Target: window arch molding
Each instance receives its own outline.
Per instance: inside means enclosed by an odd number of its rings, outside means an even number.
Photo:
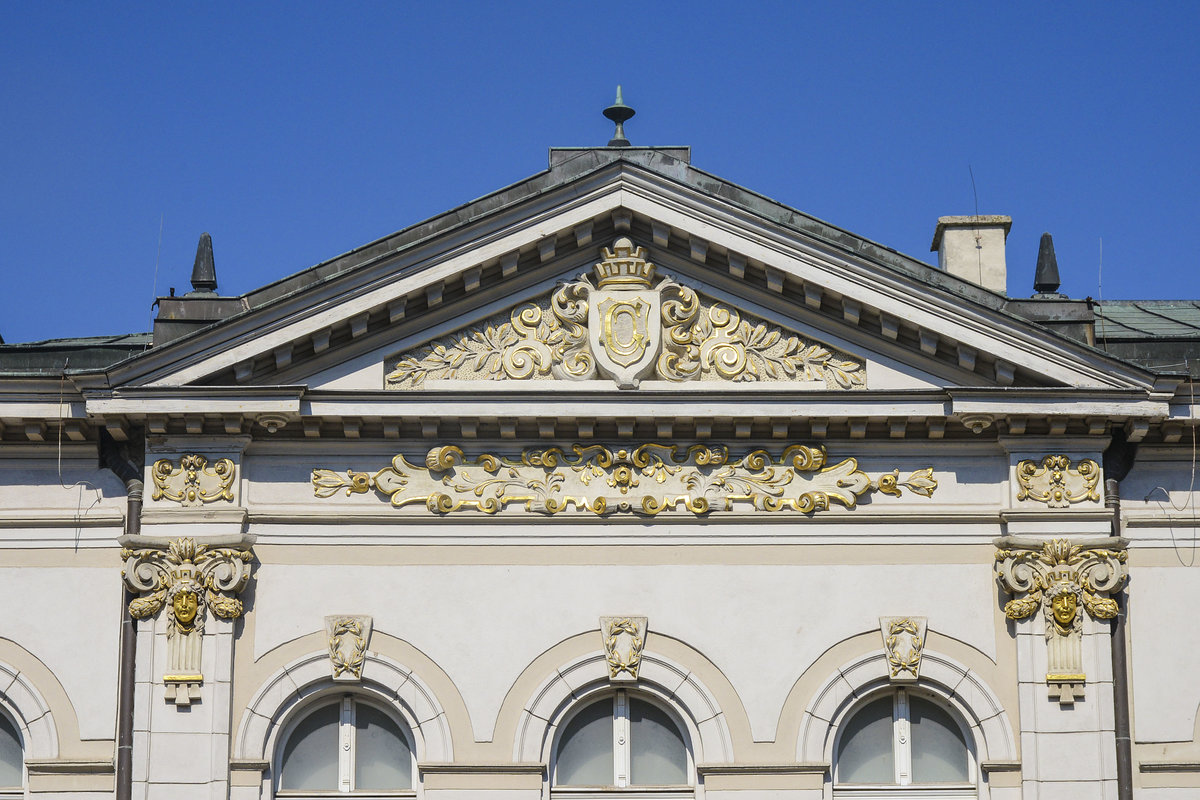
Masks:
[[[15,725],[21,741],[25,761],[58,758],[58,733],[50,706],[25,673],[8,663],[0,661],[0,685],[5,687],[0,693],[0,713],[4,713]]]
[[[251,700],[239,723],[234,744],[235,761],[247,763],[274,764],[278,748],[296,720],[325,703],[347,694],[355,695],[371,705],[385,710],[406,726],[417,761],[453,762],[452,742],[444,708],[427,684],[411,669],[385,656],[368,652],[363,671],[363,680],[359,683],[334,682],[330,675],[328,651],[302,656],[277,670],[262,684]]]
[[[943,653],[926,650],[922,657],[920,681],[911,687],[953,712],[966,726],[969,744],[979,762],[1016,762],[1017,756],[1012,726],[996,694],[976,673]],[[892,687],[886,655],[881,650],[866,654],[842,666],[819,687],[805,709],[797,745],[798,761],[833,763],[836,740],[841,727],[869,695],[880,695]]]
[[[694,673],[664,656],[647,650],[642,653],[638,681],[616,685],[610,684],[607,658],[602,650],[580,657],[560,666],[540,684],[525,703],[517,729],[513,755],[517,761],[551,763],[557,743],[559,727],[577,710],[620,687],[645,698],[668,713],[678,725],[689,746],[693,764],[732,762],[732,738],[723,712],[712,693]]]

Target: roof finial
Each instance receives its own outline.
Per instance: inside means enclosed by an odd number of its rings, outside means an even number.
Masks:
[[[1041,236],[1035,273],[1034,290],[1039,294],[1057,294],[1060,284],[1060,280],[1053,242],[1051,234],[1047,232]]]
[[[615,123],[615,130],[613,138],[608,143],[607,147],[629,147],[631,143],[624,135],[623,124],[635,115],[635,110],[623,103],[621,86],[618,84],[615,103],[604,110],[603,115]]]
[[[193,289],[192,293],[204,293],[215,294],[217,283],[213,253],[212,240],[210,234],[205,232],[200,237],[196,253],[191,282]]]

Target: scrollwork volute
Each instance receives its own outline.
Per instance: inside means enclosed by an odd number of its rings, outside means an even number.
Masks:
[[[237,596],[249,580],[253,555],[248,549],[210,548],[188,537],[168,541],[161,546],[121,550],[124,561],[123,578],[128,588],[139,595],[129,603],[129,614],[136,619],[152,618],[165,607],[167,616],[168,672],[163,675],[167,699],[181,706],[199,698],[203,676],[201,672],[201,650],[206,619],[209,612],[222,619],[235,619],[243,614],[243,603]]]
[[[1082,609],[1096,619],[1113,619],[1118,613],[1117,602],[1107,595],[1120,589],[1127,579],[1125,540],[1109,539],[1077,544],[1062,538],[1042,542],[1012,539],[997,540],[998,548],[995,555],[995,574],[1001,589],[1015,596],[1004,605],[1005,616],[1014,620],[1028,619],[1041,609],[1045,619],[1045,633],[1048,649],[1048,669],[1046,677],[1051,696],[1066,704],[1081,696],[1086,679],[1082,661]]]
[[[233,485],[236,474],[234,462],[228,458],[221,458],[209,465],[208,459],[202,455],[193,453],[180,456],[178,468],[169,459],[159,459],[152,465],[151,474],[154,486],[151,499],[156,501],[164,498],[178,503],[184,507],[198,507],[219,500],[233,501]]]
[[[1016,473],[1018,485],[1017,499],[1041,502],[1051,508],[1066,508],[1073,504],[1088,501],[1100,501],[1099,484],[1101,472],[1099,464],[1093,459],[1083,459],[1073,466],[1071,458],[1065,455],[1047,455],[1039,462],[1032,460],[1022,460],[1017,464]]]
[[[834,389],[866,388],[865,363],[713,301],[704,300],[692,289],[668,277],[659,278],[644,249],[623,236],[603,252],[592,273],[559,286],[546,301],[528,304],[397,359],[386,377],[387,389],[418,389],[428,380],[584,380],[607,377],[623,388],[636,388],[643,379],[677,383],[692,381],[775,381],[819,383]]]

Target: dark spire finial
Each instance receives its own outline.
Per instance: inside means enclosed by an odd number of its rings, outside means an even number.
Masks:
[[[1034,289],[1038,294],[1053,294],[1058,292],[1060,281],[1054,246],[1051,234],[1047,232],[1042,234],[1039,249],[1035,274]]]
[[[194,292],[215,293],[217,288],[217,283],[213,253],[212,240],[210,234],[205,232],[200,237],[196,253],[191,282]]]
[[[604,116],[615,123],[615,130],[613,138],[608,143],[608,147],[628,147],[632,144],[624,135],[623,124],[635,115],[635,110],[623,103],[621,85],[617,86],[616,99],[614,104],[606,108],[603,112]]]

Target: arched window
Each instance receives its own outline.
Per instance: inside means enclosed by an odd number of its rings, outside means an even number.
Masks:
[[[906,788],[925,796],[930,788],[936,788],[938,798],[973,798],[977,796],[974,757],[963,727],[949,711],[913,690],[900,689],[871,700],[854,711],[842,725],[837,742],[835,760],[835,796],[842,797],[904,796]]]
[[[23,797],[23,751],[18,727],[0,710],[0,798]]]
[[[325,796],[329,792],[360,794],[388,792],[390,796],[413,788],[413,747],[405,731],[388,713],[348,695],[339,701],[319,706],[293,724],[284,739],[278,759],[277,796],[291,798]]]
[[[587,788],[602,793],[616,789],[635,792],[639,789],[653,790],[655,797],[692,797],[692,764],[686,739],[672,716],[658,706],[622,690],[583,707],[567,718],[561,729],[556,752],[553,784],[555,788],[569,788],[571,797],[587,797]]]

